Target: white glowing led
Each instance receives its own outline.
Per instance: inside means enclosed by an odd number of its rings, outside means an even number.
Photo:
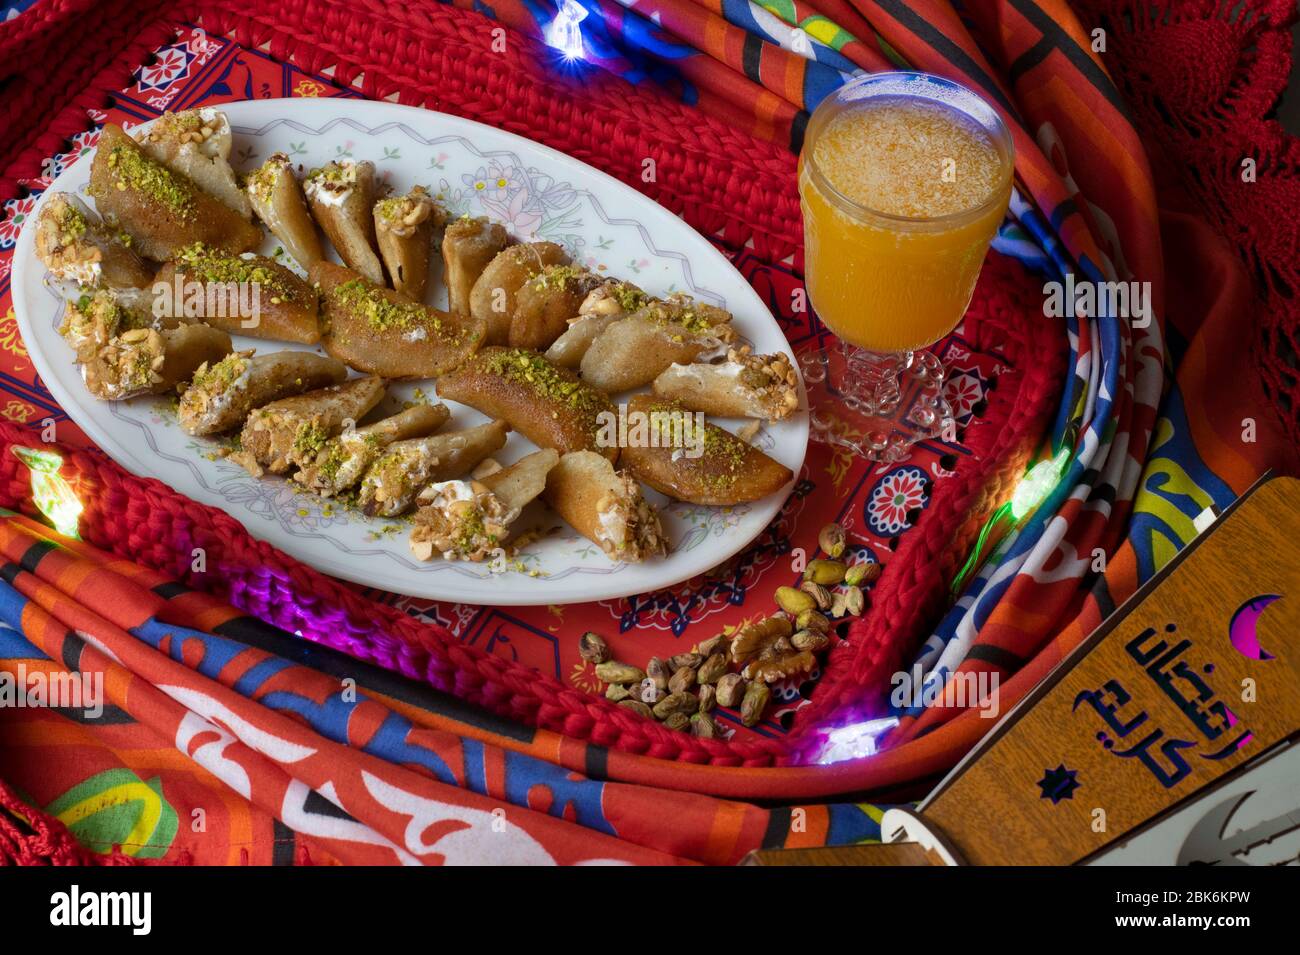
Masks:
[[[827,764],[874,755],[877,751],[876,743],[878,738],[899,724],[899,720],[894,717],[884,717],[834,728],[828,732],[826,744],[816,759],[819,764]]]
[[[580,59],[584,56],[583,38],[579,24],[589,15],[587,9],[574,0],[563,0],[555,18],[547,28],[545,34],[546,43],[561,52],[566,60]]]
[[[1041,461],[1034,465],[1015,488],[1010,503],[1013,518],[1018,521],[1025,517],[1041,504],[1059,481],[1069,455],[1070,448],[1063,446],[1053,458]]]

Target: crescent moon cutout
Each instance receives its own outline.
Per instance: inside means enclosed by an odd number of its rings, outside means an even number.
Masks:
[[[1259,642],[1257,630],[1258,620],[1268,606],[1280,599],[1282,595],[1272,594],[1264,594],[1252,598],[1246,602],[1233,614],[1228,627],[1230,643],[1237,652],[1250,659],[1264,661],[1274,659],[1274,656],[1263,649]]]

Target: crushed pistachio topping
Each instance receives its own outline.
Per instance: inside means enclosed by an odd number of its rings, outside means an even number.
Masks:
[[[610,285],[610,292],[624,312],[632,312],[644,307],[650,302],[650,296],[638,287],[629,283],[618,282]]]
[[[71,245],[86,233],[87,221],[81,210],[72,203],[65,200],[59,200],[57,223],[60,235],[60,243],[65,246]]]
[[[504,349],[485,357],[485,368],[489,373],[530,386],[534,391],[548,399],[561,402],[581,413],[590,417],[608,409],[607,401],[600,393],[558,368],[541,355],[526,349]]]
[[[330,437],[330,430],[317,420],[313,419],[299,424],[295,433],[293,448],[296,455],[302,456],[313,455],[320,451]]]
[[[578,279],[588,275],[586,269],[577,265],[555,265],[546,267],[529,281],[537,290],[565,290]]]
[[[706,481],[720,491],[728,489],[742,476],[746,458],[750,449],[747,444],[726,430],[706,422],[702,428],[694,423],[693,415],[676,401],[652,403],[649,420],[663,447],[671,446],[673,434],[663,429],[675,426],[667,414],[679,417],[682,444],[703,448],[699,461],[714,472],[706,477]]]
[[[147,156],[137,146],[117,145],[111,148],[107,161],[118,190],[132,189],[167,207],[172,213],[184,219],[192,217],[195,210],[195,190],[187,182]]]
[[[288,156],[282,152],[276,152],[269,157],[264,164],[248,176],[247,183],[247,188],[259,202],[266,203],[270,201],[273,190],[281,175],[289,169],[290,163]]]
[[[682,300],[653,302],[643,307],[642,314],[657,325],[679,327],[693,334],[719,334],[727,324],[727,314],[722,310]]]
[[[443,339],[460,340],[460,330],[445,327],[437,314],[414,302],[395,302],[385,297],[382,290],[360,279],[353,279],[334,287],[330,294],[336,304],[363,316],[373,330],[383,332],[395,329],[404,330],[420,327],[429,329]]]
[[[237,381],[247,368],[248,362],[247,358],[239,353],[232,353],[211,367],[206,363],[194,374],[190,390],[202,392],[220,393]]]
[[[237,255],[231,255],[206,247],[201,243],[195,243],[178,252],[177,262],[181,270],[197,277],[204,282],[217,283],[252,283],[287,298],[294,298],[294,291],[283,278],[257,258],[247,259]]]

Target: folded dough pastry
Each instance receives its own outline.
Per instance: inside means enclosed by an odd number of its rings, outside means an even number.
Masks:
[[[446,211],[432,198],[424,187],[417,185],[404,195],[382,199],[374,207],[375,228],[380,254],[394,289],[418,301],[424,300],[433,236],[444,229],[447,219]]]
[[[617,444],[600,440],[606,424],[616,419],[616,409],[608,397],[580,380],[573,372],[558,368],[537,353],[524,349],[489,347],[482,350],[455,370],[439,379],[437,386],[439,397],[465,403],[494,418],[504,419],[511,427],[541,447],[553,448],[562,453],[579,450],[595,450],[614,460],[618,454]]]
[[[544,449],[524,457],[514,464],[477,481],[448,481],[431,484],[419,494],[422,505],[413,519],[410,546],[416,559],[429,560],[436,554],[448,560],[483,561],[502,551],[511,527],[525,506],[541,494],[546,485],[547,475],[560,458],[554,450]]]
[[[245,421],[240,438],[240,450],[229,459],[244,466],[254,477],[260,477],[264,468],[272,473],[281,474],[312,461],[325,444],[347,426],[352,425],[378,404],[385,392],[384,380],[374,377],[363,377],[272,402],[254,410]]]
[[[36,222],[35,245],[38,258],[57,280],[77,283],[84,288],[145,288],[153,283],[153,271],[131,247],[131,237],[111,229],[75,195],[60,192],[52,194],[43,202]]]
[[[541,241],[507,247],[495,256],[475,282],[470,295],[470,314],[485,323],[487,331],[486,345],[503,345],[508,343],[516,304],[516,294],[525,283],[549,266],[569,264],[570,258],[561,246],[553,242]]]
[[[491,454],[503,448],[510,428],[502,421],[493,421],[475,428],[395,442],[367,469],[361,483],[359,503],[366,515],[387,517],[401,514],[409,508],[422,488],[431,482],[442,482],[463,476]]]
[[[674,363],[690,363],[716,353],[725,353],[724,346],[735,340],[730,313],[718,308],[682,299],[671,299],[663,302],[653,302],[627,317],[612,323],[595,337],[580,363],[583,379],[602,391],[613,394],[646,385]]]
[[[154,159],[116,123],[105,124],[92,163],[89,191],[105,221],[131,235],[133,250],[145,257],[163,262],[195,242],[234,253],[254,249],[262,240],[262,230],[200,187],[195,182]]]
[[[227,117],[223,112],[209,107],[173,113],[167,111],[143,133],[139,141],[143,149],[154,159],[187,178],[245,219],[251,218],[252,212],[249,199],[240,188],[229,162],[229,156],[232,145],[232,133]]]
[[[707,422],[699,427],[694,414],[677,403],[642,394],[632,397],[627,406],[628,419],[643,418],[655,436],[654,440],[628,442],[619,460],[637,479],[662,493],[679,500],[699,505],[732,505],[760,499],[781,489],[793,480],[794,474],[786,467],[724,429]]]
[[[379,195],[374,164],[368,161],[357,162],[350,159],[340,159],[307,173],[304,190],[315,218],[347,266],[378,286],[384,286],[383,268],[377,254],[373,207]]]
[[[561,367],[578,368],[583,356],[596,336],[613,322],[635,312],[656,300],[632,283],[613,279],[607,280],[588,294],[579,307],[576,315],[568,320],[568,326],[546,351],[546,358]]]
[[[324,260],[312,267],[309,278],[320,288],[323,319],[322,341],[326,351],[356,369],[390,378],[435,378],[460,364],[482,344],[483,326],[472,318],[457,316],[423,305],[398,292],[374,284],[357,273]]]
[[[236,255],[205,247],[199,243],[180,251],[175,259],[163,265],[156,278],[174,314],[200,320],[229,332],[257,338],[311,344],[320,340],[318,295],[313,287],[289,269],[270,258],[250,253]]]
[[[341,493],[356,484],[370,466],[388,446],[397,441],[431,434],[447,422],[450,412],[446,405],[439,404],[416,404],[396,414],[365,426],[344,430],[325,444],[314,457],[292,476],[295,481],[325,497]]]
[[[753,355],[743,348],[729,351],[726,360],[718,363],[674,364],[655,379],[652,387],[656,396],[677,401],[688,409],[724,417],[746,417],[779,420],[789,416],[798,406],[798,379],[788,355],[780,352],[768,355]]]
[[[230,354],[219,361],[206,364],[197,370],[190,385],[181,396],[178,415],[182,429],[190,435],[207,435],[227,431],[240,426],[254,409],[278,399],[343,382],[347,376],[347,367],[335,359],[301,351],[283,351],[257,356],[250,350]]]
[[[84,382],[91,394],[100,399],[117,400],[144,394],[166,394],[195,375],[196,370],[228,353],[231,347],[230,335],[205,325],[183,325],[173,329],[135,328],[112,338],[81,364]]]
[[[614,561],[638,562],[667,552],[667,543],[659,517],[654,507],[647,502],[638,484],[627,471],[618,471],[605,456],[587,450],[564,454],[548,475],[544,499],[570,526],[597,545]]]
[[[470,297],[474,284],[488,265],[509,243],[508,233],[503,226],[484,217],[462,216],[447,225],[441,246],[445,269],[444,278],[448,289],[449,309],[453,314],[468,316],[470,312]]]
[[[85,293],[67,302],[59,333],[78,356],[79,361],[88,361],[103,346],[125,332],[142,329],[155,329],[160,331],[178,326],[180,321],[156,318],[148,309],[148,298],[139,296],[123,296],[105,288],[91,293]]]
[[[552,265],[545,268],[522,285],[517,291],[510,323],[509,346],[543,350],[550,346],[565,330],[590,293],[604,281],[598,276],[579,265]]]
[[[322,246],[313,220],[309,212],[302,187],[295,175],[289,157],[284,152],[275,152],[247,178],[246,190],[253,210],[285,247],[288,253],[306,270],[323,258]]]

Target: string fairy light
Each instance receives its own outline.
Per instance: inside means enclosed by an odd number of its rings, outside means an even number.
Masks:
[[[84,507],[70,483],[61,475],[62,457],[56,453],[23,446],[12,446],[13,453],[30,471],[33,502],[54,528],[65,536],[78,539],[79,519]]]
[[[545,31],[545,42],[554,49],[558,50],[567,62],[583,58],[585,54],[584,42],[580,24],[588,15],[588,10],[575,0],[563,0],[555,17]]]
[[[882,717],[837,727],[828,731],[825,744],[818,754],[816,762],[822,765],[871,756],[877,752],[877,740],[886,733],[900,724],[896,717]]]

